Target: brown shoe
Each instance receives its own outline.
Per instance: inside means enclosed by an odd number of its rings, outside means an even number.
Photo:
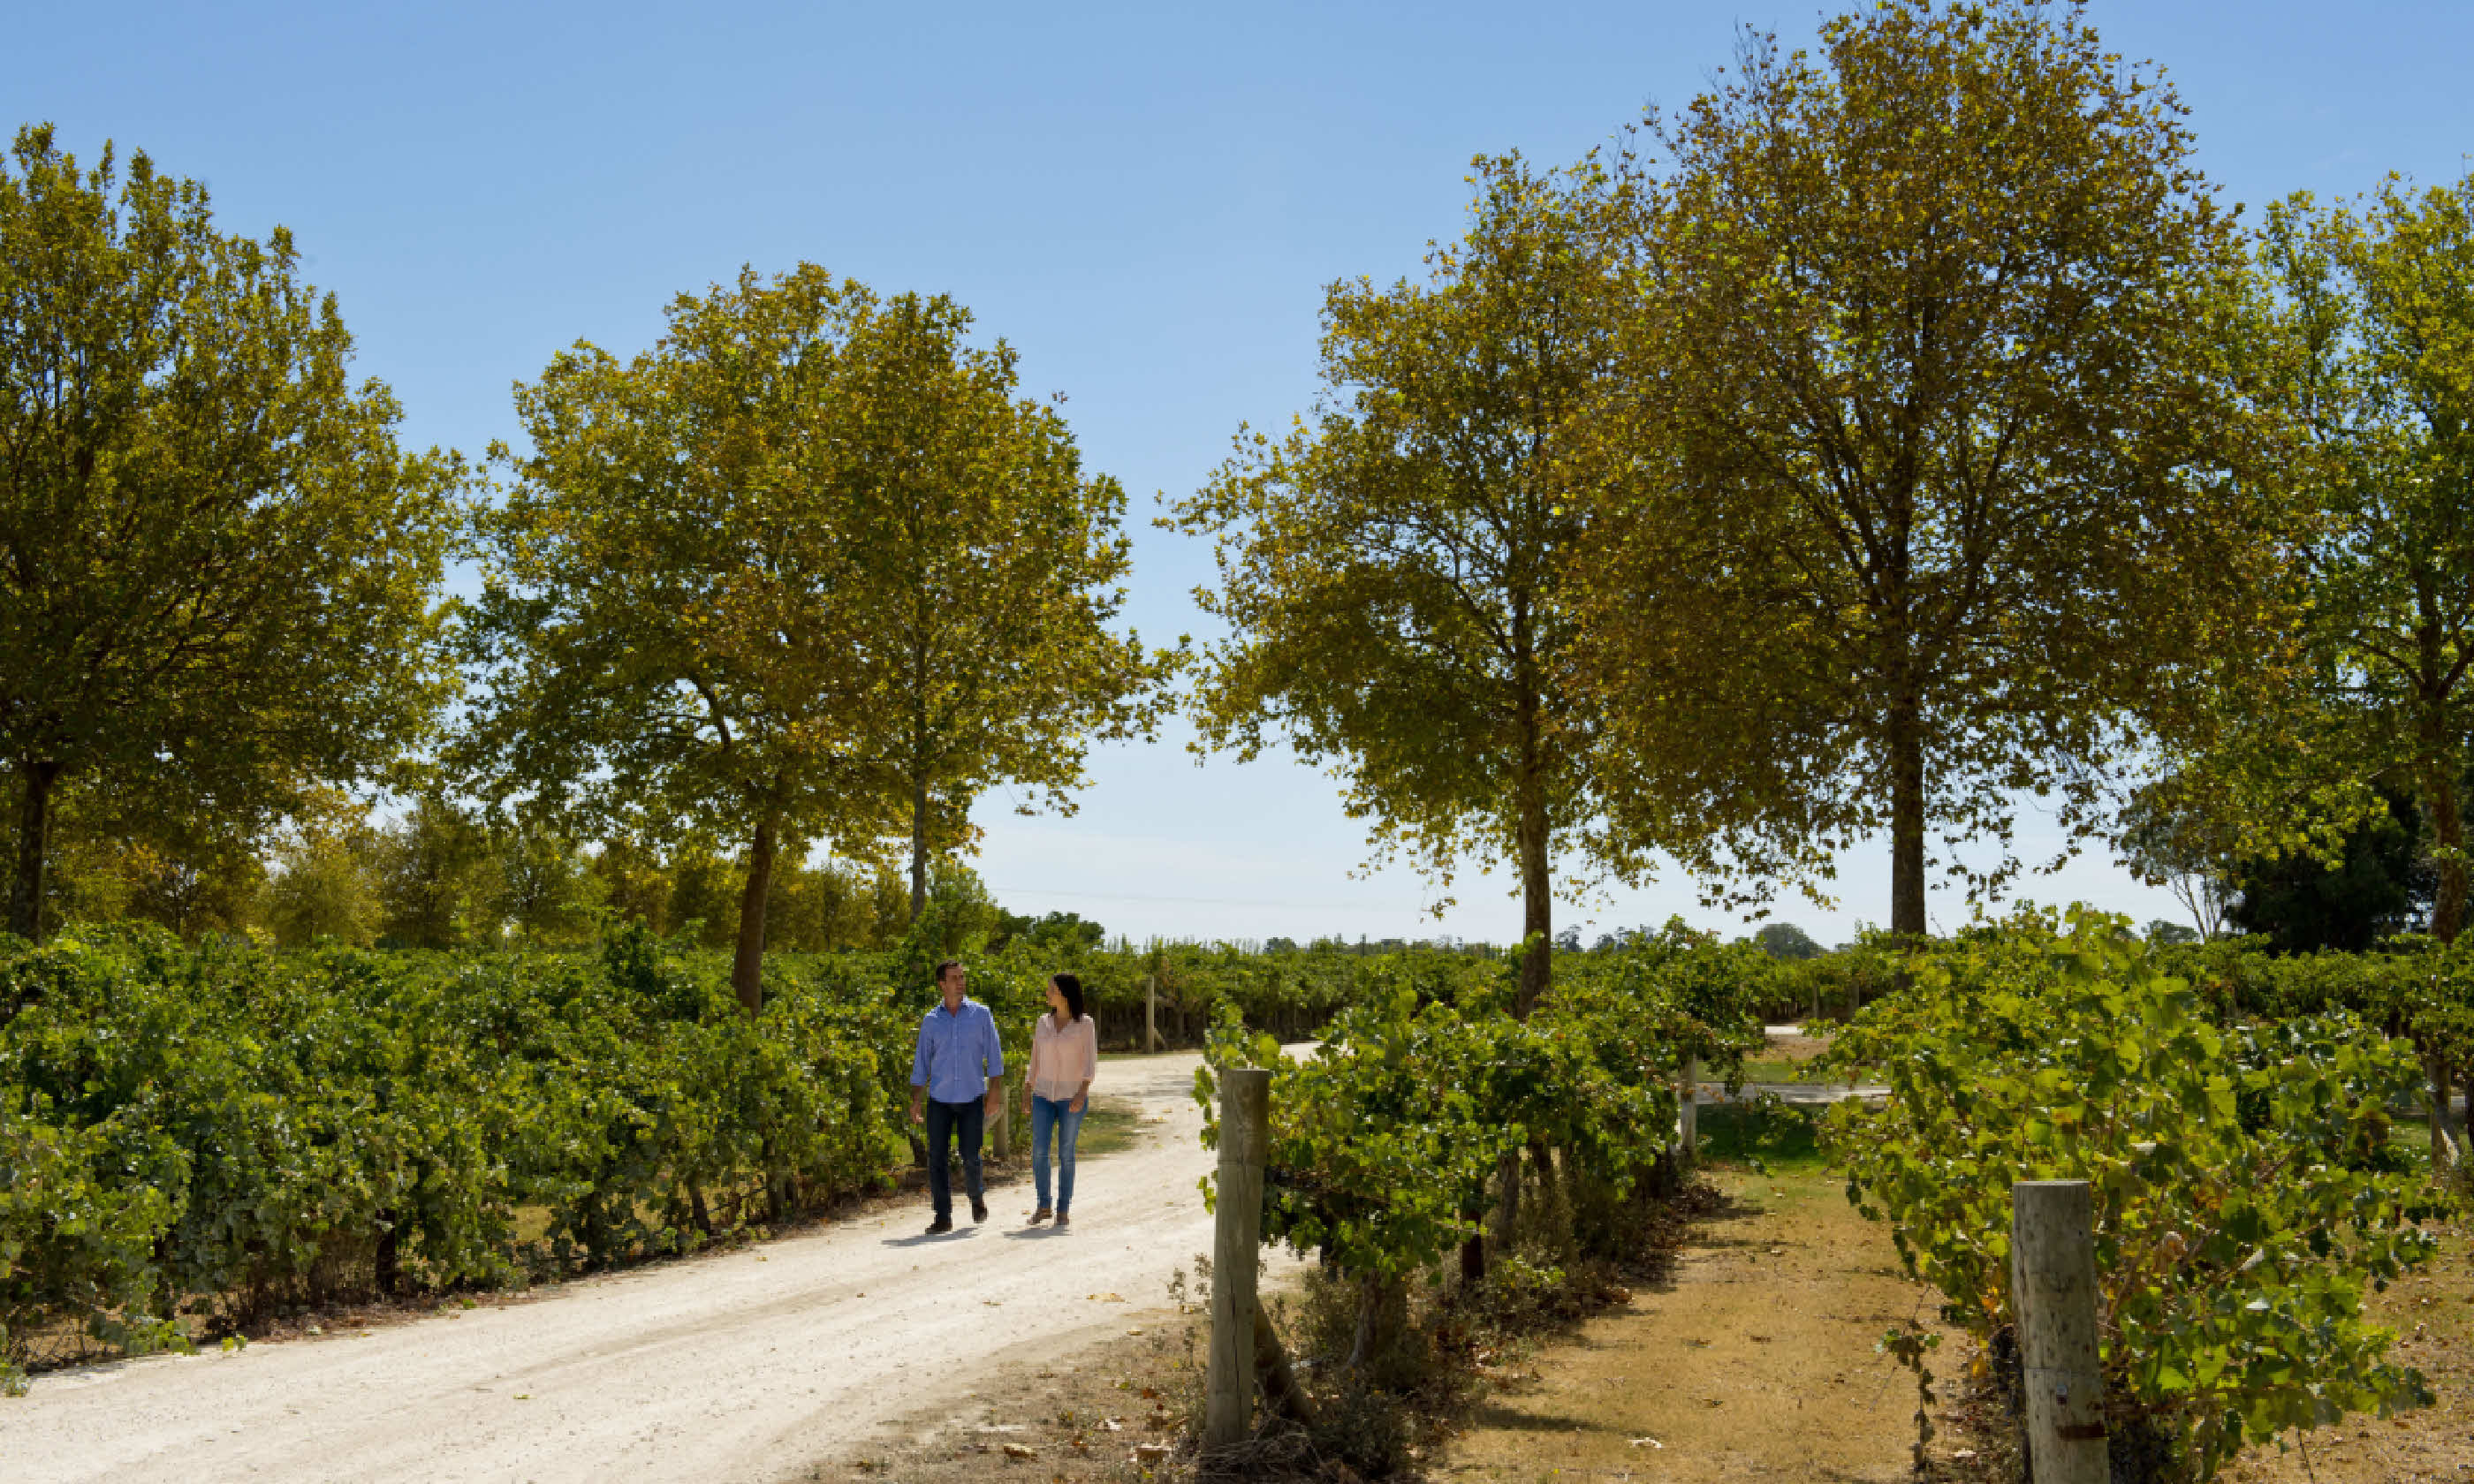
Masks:
[[[1043,1206],[1035,1210],[1029,1218],[1029,1224],[1037,1225],[1048,1221],[1053,1213],[1050,1208]]]
[[[1063,1211],[1057,1211],[1055,1216],[1055,1227],[1061,1229],[1070,1225],[1070,1217],[1068,1213]]]

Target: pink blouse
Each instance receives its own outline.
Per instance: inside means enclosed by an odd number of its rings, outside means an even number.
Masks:
[[[1027,1081],[1032,1094],[1057,1102],[1071,1101],[1087,1082],[1095,1079],[1098,1065],[1095,1019],[1086,1015],[1069,1025],[1059,1028],[1053,1014],[1043,1014],[1036,1021]]]

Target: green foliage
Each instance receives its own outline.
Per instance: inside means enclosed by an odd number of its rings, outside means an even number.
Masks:
[[[1562,1151],[1564,1176],[1616,1201],[1633,1192],[1668,1148],[1677,1110],[1673,1079],[1688,1058],[1725,1075],[1761,1037],[1752,1013],[1772,959],[1750,945],[1722,945],[1673,926],[1613,954],[1574,955],[1527,1021],[1510,1016],[1516,969],[1500,964],[1440,993],[1402,979],[1338,1012],[1311,1058],[1286,1059],[1271,1037],[1249,1032],[1231,1005],[1221,1011],[1195,1090],[1206,1113],[1205,1144],[1217,1141],[1214,1066],[1255,1065],[1273,1069],[1265,1239],[1328,1253],[1342,1270],[1389,1285],[1429,1269],[1477,1228],[1489,1181],[1505,1156],[1535,1146]],[[1393,972],[1415,972],[1416,960],[1403,960]]]
[[[2312,854],[2336,862],[2345,830],[2380,823],[2384,793],[2412,792],[2429,831],[2433,931],[2453,939],[2464,919],[2468,896],[2462,800],[2474,725],[2474,174],[2454,183],[2418,189],[2393,175],[2355,204],[2326,209],[2303,194],[2271,204],[2257,244],[2259,284],[2234,341],[2266,372],[2264,400],[2287,421],[2294,444],[2283,478],[2303,499],[2290,537],[2302,558],[2289,600],[2292,621],[2234,648],[2216,692],[2219,726],[2190,769],[2209,802],[2251,854]]]
[[[0,173],[0,444],[13,451],[0,466],[0,751],[25,802],[9,926],[22,937],[39,933],[50,797],[62,782],[96,778],[169,815],[202,807],[255,826],[287,806],[304,780],[351,781],[382,775],[424,739],[446,695],[435,600],[466,470],[454,455],[406,456],[395,441],[400,409],[382,384],[350,380],[352,342],[333,300],[301,280],[299,249],[281,228],[262,243],[218,231],[203,186],[158,173],[143,154],[82,168],[43,127],[21,130]]]
[[[179,1169],[176,1152],[119,1119],[83,1126],[55,1121],[49,1098],[0,1080],[0,1396],[19,1389],[34,1336],[59,1326],[73,1326],[94,1339],[133,1353],[186,1344],[185,1334],[162,1313],[152,1249],[173,1217],[174,1203],[154,1184],[133,1179]]]
[[[2195,143],[2170,83],[2107,52],[2078,6],[1891,0],[1828,18],[1810,53],[1758,37],[1711,90],[1671,114],[1655,114],[1610,206],[1626,280],[1604,406],[1575,425],[1573,483],[1589,491],[1593,537],[1573,581],[1583,634],[1576,657],[1602,719],[1609,826],[1618,841],[1670,850],[1694,872],[1758,899],[1784,880],[1827,878],[1836,853],[1877,830],[1891,843],[1891,929],[1925,934],[1928,834],[1985,851],[1958,862],[1988,886],[2022,869],[2009,848],[2018,799],[2032,790],[2067,825],[2093,828],[2132,714],[2168,715],[2169,678],[2253,615],[2241,595],[2274,555],[2255,501],[2268,487],[2224,474],[2254,464],[2244,408],[2223,367],[2224,300],[2245,273],[2240,232],[2195,166]]]
[[[123,1344],[154,1343],[177,1298],[206,1305],[222,1324],[247,1323],[275,1304],[355,1290],[519,1282],[525,1275],[691,1249],[716,1233],[877,1185],[908,1149],[898,1121],[920,991],[887,983],[881,963],[792,956],[775,963],[770,1004],[755,1018],[736,1008],[716,955],[684,953],[637,927],[592,953],[378,954],[339,947],[279,957],[240,945],[183,947],[157,929],[84,929],[0,952],[0,1003],[18,1012],[0,1033],[0,1086],[11,1099],[1,1138],[32,1150],[0,1183],[0,1242],[11,1247],[10,1332],[69,1320]],[[1034,989],[1019,973],[984,975],[1016,1054],[1028,1044]]]
[[[1763,925],[1753,936],[1753,942],[1775,957],[1787,960],[1802,960],[1817,957],[1827,951],[1798,925],[1786,922],[1774,922]]]
[[[495,800],[589,822],[595,833],[746,849],[730,914],[699,901],[691,915],[737,924],[734,984],[754,1010],[776,858],[820,841],[867,857],[883,836],[913,835],[914,910],[923,905],[928,856],[967,844],[969,801],[995,782],[1016,780],[1058,799],[1080,782],[1085,739],[1145,730],[1170,659],[1113,631],[1128,560],[1118,484],[1085,472],[1060,412],[1016,396],[1015,353],[966,345],[971,315],[948,298],[891,297],[807,263],[768,280],[753,273],[672,302],[662,341],[627,363],[581,342],[517,393],[529,450],[493,449],[515,480],[503,506],[482,517],[489,544],[484,589],[462,634],[469,667],[484,684],[452,761]]]
[[[2086,1179],[2094,1188],[2099,1324],[2110,1407],[2178,1431],[2199,1473],[2286,1428],[2330,1425],[2350,1410],[2390,1411],[2430,1401],[2422,1377],[2385,1359],[2392,1335],[2363,1320],[2362,1293],[2432,1257],[2436,1242],[2413,1223],[2431,1211],[2389,1147],[2389,1107],[2420,1085],[2411,1051],[2343,1012],[2220,1025],[2211,1003],[2121,920],[2080,910],[2063,923],[2030,914],[1909,957],[1910,984],[1862,1014],[1831,1048],[1828,1065],[1871,1067],[1892,1089],[1882,1110],[1841,1103],[1826,1119],[1826,1144],[1865,1213],[1886,1218],[1907,1267],[1944,1293],[1947,1317],[1989,1342],[2010,1324],[2010,1185],[2021,1179]]]
[[[2230,895],[2223,919],[2234,931],[2261,936],[2279,951],[2366,950],[2382,938],[2418,924],[2431,907],[2433,883],[2420,814],[2401,792],[2382,791],[2374,795],[2371,812],[2341,831],[2320,850],[2236,858],[2224,869],[2224,885]]]
[[[1280,440],[1241,429],[1235,453],[1175,515],[1177,528],[1215,539],[1220,584],[1198,598],[1232,634],[1210,652],[1194,707],[1203,741],[1251,756],[1281,736],[1307,760],[1333,764],[1348,784],[1348,813],[1370,822],[1378,850],[1405,847],[1444,880],[1459,860],[1510,861],[1523,884],[1523,936],[1551,934],[1554,847],[1581,839],[1590,818],[1592,719],[1570,682],[1574,628],[1561,596],[1565,564],[1586,533],[1580,507],[1560,494],[1550,450],[1564,422],[1584,405],[1609,351],[1601,256],[1583,209],[1596,172],[1538,173],[1516,156],[1477,160],[1469,231],[1430,252],[1428,283],[1340,280],[1326,292],[1322,354],[1325,400]],[[1520,1010],[1545,990],[1546,957],[1536,957]]]

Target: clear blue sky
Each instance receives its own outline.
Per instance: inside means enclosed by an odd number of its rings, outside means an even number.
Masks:
[[[1413,273],[1425,241],[1458,229],[1470,156],[1512,149],[1557,163],[1606,140],[1648,102],[1684,103],[1730,55],[1738,21],[1807,39],[1823,12],[1802,4],[1519,5],[631,7],[621,6],[48,5],[17,7],[0,53],[0,115],[59,125],[63,145],[88,156],[109,137],[208,184],[228,230],[294,229],[314,280],[337,293],[368,371],[398,389],[413,438],[474,451],[513,431],[507,389],[579,336],[626,354],[654,337],[667,299],[751,265],[771,272],[807,258],[882,288],[952,293],[1022,351],[1028,391],[1062,391],[1086,456],[1135,494],[1137,625],[1161,638],[1200,626],[1186,592],[1208,572],[1203,552],[1147,527],[1153,494],[1192,491],[1243,420],[1275,424],[1311,399],[1319,290],[1335,276]],[[1514,935],[1518,917],[1500,886],[1468,879],[1442,923],[1419,915],[1431,893],[1406,870],[1352,880],[1364,849],[1329,780],[1289,761],[1197,766],[1172,742],[1102,753],[1078,817],[1021,821],[990,800],[982,871],[1009,906],[1074,909],[1134,935]],[[2391,170],[2454,180],[2474,149],[2474,5],[2109,2],[2091,12],[2115,50],[2165,62],[2185,91],[2212,178],[2251,203],[2298,188],[2351,194]],[[1826,942],[1887,914],[1886,850],[1871,846],[1844,862],[1837,911],[1783,905]],[[2083,861],[2024,894],[2170,916],[2172,904],[2101,861]],[[1566,913],[1597,926],[1703,916],[1674,878]],[[1966,915],[1945,893],[1932,908],[1945,926]]]

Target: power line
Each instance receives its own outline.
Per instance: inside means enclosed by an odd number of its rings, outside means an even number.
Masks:
[[[1227,905],[1277,908],[1291,910],[1326,910],[1358,913],[1414,911],[1424,912],[1425,908],[1408,909],[1394,905],[1370,905],[1329,901],[1314,903],[1276,900],[1113,893],[1090,891],[1063,891],[1045,889],[1021,889],[990,883],[989,891],[1001,897],[1037,897],[1065,899],[1092,899],[1186,904]]]

